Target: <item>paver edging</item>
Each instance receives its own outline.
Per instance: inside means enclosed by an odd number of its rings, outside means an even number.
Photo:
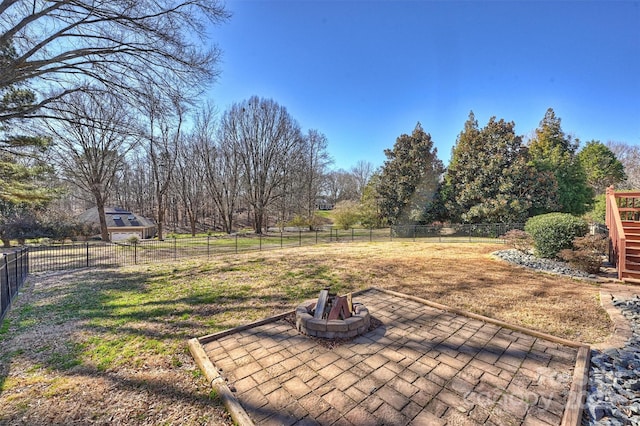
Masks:
[[[629,321],[624,316],[618,308],[613,305],[612,299],[615,295],[616,291],[612,289],[604,289],[600,291],[600,303],[609,316],[613,323],[613,331],[611,336],[603,342],[593,345],[594,350],[595,349],[601,350],[614,348],[617,349],[624,347],[626,343],[632,336],[632,332]]]
[[[460,309],[454,308],[414,296],[401,293],[390,290],[373,287],[370,289],[418,302],[434,308],[486,322],[516,331],[522,332],[533,336],[578,349],[577,357],[574,369],[571,387],[568,395],[562,420],[561,426],[580,426],[586,398],[588,381],[591,349],[589,345],[564,339],[544,333],[522,327]]]

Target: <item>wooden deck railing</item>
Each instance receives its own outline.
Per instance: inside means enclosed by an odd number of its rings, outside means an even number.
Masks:
[[[610,261],[617,267],[618,273],[618,278],[622,279],[625,268],[626,256],[626,238],[623,226],[623,221],[632,221],[636,222],[640,221],[640,192],[616,192],[613,187],[608,187],[606,193],[606,225],[608,225],[611,244],[610,256]]]

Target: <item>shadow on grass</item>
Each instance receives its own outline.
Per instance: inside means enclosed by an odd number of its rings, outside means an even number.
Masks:
[[[21,383],[13,380],[8,384],[12,364],[21,369],[14,374],[36,376],[50,387],[51,379],[44,376],[96,379],[107,379],[120,389],[187,401],[200,405],[211,404],[209,396],[186,392],[173,382],[191,380],[188,371],[176,371],[163,379],[141,379],[135,376],[142,372],[138,365],[151,363],[144,368],[154,368],[154,361],[166,369],[168,365],[180,365],[186,353],[186,342],[188,338],[234,327],[277,312],[289,311],[298,297],[316,295],[316,288],[295,292],[277,291],[267,295],[253,294],[249,286],[217,286],[192,288],[182,277],[173,284],[171,273],[163,272],[86,269],[66,273],[46,274],[32,278],[29,297],[15,304],[3,325],[4,333],[0,335],[0,399],[4,392],[20,391],[25,398],[33,390],[24,392]],[[0,422],[17,420],[0,415]],[[24,404],[23,411],[28,413],[30,404]],[[36,339],[23,337],[38,335]]]

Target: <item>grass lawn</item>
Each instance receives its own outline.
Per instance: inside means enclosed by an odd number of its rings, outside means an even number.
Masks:
[[[407,293],[569,339],[590,343],[604,340],[611,330],[610,320],[599,304],[597,284],[533,272],[491,258],[489,254],[505,246],[482,244],[444,244],[404,241],[323,245],[222,256],[217,258],[152,264],[114,269],[87,269],[31,276],[0,329],[0,424],[214,424],[229,424],[229,419],[189,355],[186,344],[189,338],[208,334],[293,309],[298,302],[314,297],[325,285],[340,293],[375,286]]]

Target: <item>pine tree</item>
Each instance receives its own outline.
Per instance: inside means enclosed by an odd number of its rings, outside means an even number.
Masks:
[[[585,171],[587,182],[598,196],[605,193],[607,187],[617,184],[626,180],[626,176],[623,164],[618,160],[613,152],[605,145],[598,141],[592,140],[585,145],[578,154],[578,158]]]
[[[391,225],[413,223],[423,223],[431,220],[430,213],[440,177],[444,170],[442,162],[437,157],[437,150],[433,145],[430,134],[425,132],[418,122],[411,135],[403,134],[398,137],[393,148],[385,150],[386,160],[383,166],[377,188],[377,196],[379,200],[380,212]]]
[[[31,203],[38,204],[49,199],[51,195],[49,191],[41,187],[40,182],[43,176],[50,172],[50,168],[41,160],[40,155],[46,148],[49,142],[46,138],[15,133],[10,120],[6,119],[0,121],[0,200],[18,204]],[[35,94],[30,90],[13,86],[0,87],[0,117],[18,112],[24,109],[31,108],[36,100]],[[12,45],[4,42],[0,47],[0,65],[4,66],[8,62],[15,59],[16,53]],[[4,209],[0,206],[0,216]]]
[[[549,172],[553,174],[557,183],[557,194],[560,211],[578,215],[585,213],[593,201],[593,190],[588,186],[585,172],[576,154],[579,143],[564,133],[561,127],[561,119],[556,116],[554,110],[549,108],[535,133],[535,137],[530,141],[529,150],[533,163],[538,171],[542,173]]]

